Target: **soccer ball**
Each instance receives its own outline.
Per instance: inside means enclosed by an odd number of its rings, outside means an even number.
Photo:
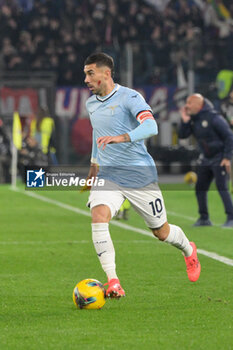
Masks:
[[[191,171],[190,171],[186,173],[184,177],[184,182],[188,184],[195,184],[197,181],[197,174],[195,172]]]
[[[73,291],[73,301],[77,308],[82,309],[99,309],[103,307],[106,301],[105,299],[106,297],[106,291],[102,283],[97,280],[93,279],[87,279],[80,281],[75,287]]]

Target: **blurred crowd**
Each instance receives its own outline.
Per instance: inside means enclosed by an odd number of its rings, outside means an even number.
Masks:
[[[55,124],[54,120],[50,115],[48,108],[46,107],[39,106],[36,114],[26,115],[19,116],[20,130],[19,132],[18,128],[15,134],[11,127],[0,118],[0,183],[9,183],[11,179],[12,144],[11,143],[13,133],[13,141],[18,150],[18,168],[20,176],[24,181],[25,175],[25,167],[30,166],[46,166],[50,164],[58,164],[56,153],[56,139]],[[14,136],[17,137],[18,142],[20,138],[20,145],[15,143]],[[16,110],[13,115],[18,114]]]
[[[175,0],[167,1],[139,0],[135,1],[124,0],[0,0],[0,70],[13,71],[36,71],[47,70],[57,72],[57,84],[62,85],[83,85],[83,62],[86,56],[96,50],[103,50],[113,56],[117,63],[124,44],[131,43],[133,48],[134,60],[135,84],[149,84],[172,83],[176,82],[176,68],[180,63],[186,71],[192,64],[195,69],[197,80],[211,81],[221,68],[232,69],[233,55],[233,4],[231,0]]]

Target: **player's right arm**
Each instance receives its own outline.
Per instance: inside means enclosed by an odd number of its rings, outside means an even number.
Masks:
[[[91,162],[89,172],[86,180],[93,178],[96,178],[97,174],[98,174],[99,168],[98,164],[92,163]]]
[[[98,148],[97,147],[96,138],[94,130],[93,129],[92,136],[92,145],[91,162],[90,167],[87,180],[88,179],[94,177],[94,179],[97,175],[99,169],[97,161]]]
[[[181,116],[181,121],[178,132],[178,136],[180,139],[184,139],[189,137],[192,133],[191,122],[191,118],[186,112],[185,107],[181,108],[179,112],[180,112]]]
[[[91,160],[91,164],[97,164],[97,158],[98,150],[97,146],[95,133],[93,129],[92,134],[92,145]]]

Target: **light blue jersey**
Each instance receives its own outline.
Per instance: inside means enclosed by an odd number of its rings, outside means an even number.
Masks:
[[[115,136],[131,132],[140,125],[139,121],[135,118],[143,111],[151,111],[150,107],[145,101],[143,97],[136,91],[116,84],[112,92],[108,95],[104,97],[93,95],[87,100],[86,105],[90,118],[93,129],[93,135],[92,158],[99,164],[100,168],[98,176],[107,179],[125,187],[134,188],[138,188],[143,187],[153,182],[157,181],[157,173],[154,161],[147,151],[146,147],[143,140],[138,141],[114,144],[107,144],[105,149],[97,148],[96,140],[102,136]]]

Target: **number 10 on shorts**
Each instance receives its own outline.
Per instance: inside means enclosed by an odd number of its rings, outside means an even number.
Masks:
[[[153,215],[155,216],[157,214],[161,213],[161,212],[163,208],[161,199],[157,198],[153,203],[153,201],[149,202],[149,205],[151,205]]]

